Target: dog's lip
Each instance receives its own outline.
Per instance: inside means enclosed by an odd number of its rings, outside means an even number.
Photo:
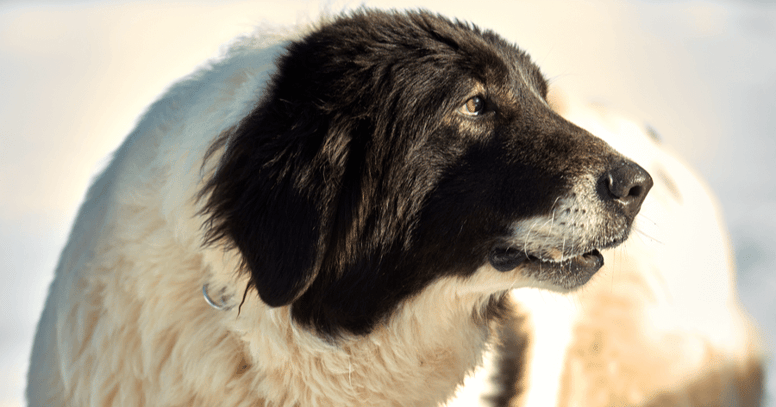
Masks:
[[[490,264],[497,270],[503,272],[511,271],[520,266],[532,264],[560,269],[571,274],[577,274],[582,273],[591,274],[596,272],[603,266],[604,262],[603,256],[597,248],[590,251],[560,260],[556,260],[542,257],[528,253],[521,249],[513,247],[497,247],[491,253],[489,257]]]

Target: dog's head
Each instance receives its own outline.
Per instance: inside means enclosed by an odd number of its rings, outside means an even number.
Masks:
[[[210,242],[223,241],[239,249],[252,286],[269,306],[291,305],[295,319],[330,334],[342,329],[354,333],[366,333],[401,304],[439,278],[460,278],[463,284],[475,273],[491,273],[496,280],[526,281],[555,289],[571,289],[585,283],[604,263],[599,250],[623,243],[652,181],[647,173],[599,139],[561,118],[547,105],[547,82],[526,54],[493,33],[423,12],[405,14],[362,11],[330,21],[288,47],[260,104],[214,148],[223,148],[217,171],[204,188]],[[508,284],[487,295],[505,292]]]

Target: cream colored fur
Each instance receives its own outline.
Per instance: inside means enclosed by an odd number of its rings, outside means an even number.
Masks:
[[[219,311],[207,306],[200,293],[204,283],[214,292],[223,292],[238,301],[248,281],[236,273],[238,253],[217,248],[202,249],[202,220],[194,197],[212,168],[202,166],[202,157],[217,135],[234,126],[257,102],[281,46],[267,46],[247,38],[234,47],[226,58],[177,85],[152,106],[90,190],[63,253],[36,336],[29,375],[28,399],[31,406],[423,406],[443,403],[481,362],[492,341],[492,325],[479,323],[471,315],[491,293],[534,284],[511,273],[498,273],[486,265],[468,280],[441,279],[402,306],[389,322],[365,337],[346,337],[332,345],[291,322],[288,307],[270,309],[250,292],[240,310]],[[616,127],[608,142],[651,170],[670,174],[686,203],[671,202],[669,187],[658,183],[645,205],[636,241],[606,254],[607,265],[577,299],[557,298],[552,294],[513,294],[519,303],[532,314],[533,335],[524,393],[520,400],[524,405],[549,406],[561,401],[585,401],[594,383],[569,384],[569,380],[585,381],[585,368],[565,353],[580,341],[577,328],[586,322],[587,293],[635,289],[635,304],[624,313],[635,319],[632,331],[651,352],[678,334],[681,346],[664,351],[677,356],[664,380],[648,390],[682,384],[706,366],[705,350],[714,349],[726,364],[745,359],[752,348],[747,323],[738,309],[729,272],[730,257],[708,194],[682,165],[637,134]],[[686,244],[694,239],[707,239],[714,249],[700,253],[701,247]],[[592,133],[601,135],[595,123],[608,123],[605,117],[592,116]],[[652,367],[636,373],[646,376],[656,374]],[[698,274],[709,275],[700,285]],[[603,333],[610,328],[601,321]]]
[[[491,335],[489,325],[475,322],[472,316],[491,293],[528,283],[486,266],[469,279],[441,279],[404,305],[391,321],[365,337],[347,337],[332,345],[290,321],[288,307],[271,309],[249,292],[238,316],[238,306],[225,313],[208,307],[200,292],[204,283],[210,290],[240,298],[248,280],[236,274],[239,254],[219,248],[202,249],[202,222],[194,197],[212,168],[202,168],[204,153],[218,135],[236,124],[256,104],[280,47],[261,48],[244,39],[226,59],[180,83],[150,109],[88,193],[58,267],[36,336],[29,377],[28,397],[31,406],[389,406],[434,405],[447,399],[469,371],[479,364]]]

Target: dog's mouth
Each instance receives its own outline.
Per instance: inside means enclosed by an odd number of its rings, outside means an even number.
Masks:
[[[511,247],[497,247],[491,252],[488,261],[498,271],[505,272],[513,270],[519,267],[526,268],[530,274],[542,280],[551,280],[557,284],[569,289],[585,283],[604,265],[604,258],[598,249],[571,256],[567,256],[557,259],[547,255],[533,254],[522,249]]]

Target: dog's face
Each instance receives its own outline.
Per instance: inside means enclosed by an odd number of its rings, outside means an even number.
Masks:
[[[241,251],[252,286],[269,306],[291,305],[295,319],[326,333],[367,333],[401,304],[439,278],[460,278],[463,286],[475,272],[558,289],[572,289],[586,282],[604,263],[599,251],[626,240],[633,220],[652,182],[647,173],[595,137],[559,117],[546,103],[547,82],[526,54],[494,34],[425,13],[400,14],[364,11],[329,22],[288,47],[259,106],[213,148],[223,150],[217,171],[204,189],[211,242],[223,240]],[[498,295],[510,287],[505,286],[489,294]]]

